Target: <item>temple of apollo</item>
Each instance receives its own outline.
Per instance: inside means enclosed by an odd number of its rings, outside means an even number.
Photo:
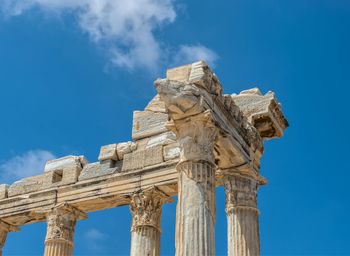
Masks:
[[[143,111],[134,111],[133,118],[132,141],[116,143],[101,146],[97,162],[90,162],[83,156],[68,156],[48,161],[41,175],[24,178],[9,185],[0,184],[0,256],[8,235],[15,236],[22,226],[38,222],[47,222],[44,256],[73,256],[75,226],[81,221],[88,221],[89,212],[129,205],[132,222],[130,226],[131,237],[130,256],[160,256],[160,246],[162,207],[165,203],[176,203],[176,256],[215,256],[216,187],[223,185],[226,197],[227,237],[227,252],[229,256],[260,256],[259,219],[259,211],[257,203],[257,195],[259,187],[267,184],[267,180],[260,174],[260,160],[264,151],[264,143],[271,139],[283,136],[284,131],[289,125],[273,92],[262,94],[258,88],[249,89],[236,94],[224,94],[222,84],[205,62],[199,61],[191,64],[167,70],[165,78],[154,81],[157,94],[149,103]]]

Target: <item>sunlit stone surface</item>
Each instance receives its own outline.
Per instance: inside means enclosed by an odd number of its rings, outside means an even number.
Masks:
[[[98,161],[89,163],[84,156],[68,156],[48,161],[41,175],[24,178],[10,185],[0,184],[0,254],[9,232],[17,231],[19,226],[41,221],[47,221],[47,234],[45,242],[45,256],[53,256],[72,255],[74,244],[74,229],[79,220],[87,218],[88,212],[106,209],[129,204],[132,216],[131,231],[131,247],[130,254],[134,256],[160,255],[161,213],[163,204],[172,201],[171,197],[177,196],[176,239],[176,256],[215,256],[216,186],[224,186],[226,194],[226,210],[228,229],[228,256],[258,256],[260,249],[259,228],[259,213],[257,203],[257,192],[259,187],[268,183],[260,174],[260,159],[263,153],[265,141],[272,138],[281,137],[289,125],[273,92],[262,94],[256,87],[236,94],[223,94],[223,88],[218,78],[210,69],[205,62],[200,61],[195,63],[167,70],[166,78],[155,80],[155,86],[158,93],[143,110],[134,112],[132,135],[133,141],[123,142],[112,141],[107,145],[101,146]]]

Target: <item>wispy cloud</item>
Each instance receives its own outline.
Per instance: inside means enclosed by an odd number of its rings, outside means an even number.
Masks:
[[[45,150],[31,150],[19,155],[15,156],[9,159],[0,162],[0,175],[1,181],[0,183],[5,182],[11,182],[22,178],[31,176],[39,174],[44,172],[44,168],[45,164],[48,160],[56,158],[52,152]]]
[[[175,21],[176,15],[174,4],[175,0],[0,0],[0,7],[3,13],[9,17],[20,15],[29,10],[38,9],[47,14],[62,14],[69,13],[75,16],[82,31],[88,34],[92,41],[107,50],[111,63],[117,66],[132,70],[140,67],[155,71],[160,63],[165,57],[167,62],[173,58],[166,53],[170,52],[162,47],[163,43],[155,36],[155,32],[160,28]],[[204,46],[185,46],[180,46],[180,52],[175,56],[184,56],[189,60],[206,59],[209,63],[215,60],[213,52]]]
[[[87,243],[87,244],[90,248],[91,249],[95,250],[99,250],[103,249],[103,244],[101,243],[102,241],[107,239],[109,237],[106,234],[94,228],[90,228],[84,235],[84,237]]]
[[[202,45],[181,45],[179,48],[178,52],[174,55],[174,65],[181,65],[194,62],[199,60],[203,60],[207,62],[210,66],[214,66],[215,65],[215,61],[218,59],[218,55],[212,50]]]

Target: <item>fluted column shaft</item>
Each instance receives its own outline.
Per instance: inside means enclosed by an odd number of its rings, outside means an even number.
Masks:
[[[256,256],[260,255],[259,223],[258,218],[259,213],[257,207],[257,189],[258,185],[256,180],[250,178],[238,176],[226,176],[224,183],[226,195],[226,208],[228,231],[228,256]]]
[[[176,221],[176,256],[211,256],[215,255],[215,239],[214,235],[216,210],[215,193],[215,181],[214,146],[217,135],[217,129],[213,121],[210,110],[200,114],[183,119],[174,121],[173,128],[177,136],[181,149],[180,159],[179,163],[176,167],[179,173],[178,184],[178,197]]]
[[[214,167],[211,163],[205,162],[195,162],[190,161],[179,164],[178,169],[180,173],[179,176],[179,185],[177,211],[177,250],[176,255],[181,256],[188,255],[194,255],[198,256],[203,255],[215,255],[215,240],[214,236],[215,214],[215,178]]]
[[[155,187],[151,188],[134,194],[131,199],[130,206],[130,210],[132,214],[131,243],[130,256],[160,256],[161,217],[163,203],[172,201],[173,200]]]
[[[7,236],[9,232],[16,232],[20,230],[18,228],[7,223],[1,220],[0,221],[0,256],[2,256],[2,250],[5,244]]]
[[[73,241],[75,226],[77,220],[87,218],[87,215],[79,210],[65,203],[60,205],[59,205],[50,211],[47,215],[47,232],[45,242],[45,249],[44,256],[71,256],[73,251]]]

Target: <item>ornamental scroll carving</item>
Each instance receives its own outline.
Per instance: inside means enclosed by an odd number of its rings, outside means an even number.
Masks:
[[[206,111],[202,113],[194,116],[179,120],[169,122],[168,127],[177,135],[178,141],[180,145],[181,150],[180,157],[180,162],[189,161],[206,161],[214,165],[214,147],[218,133],[218,130],[213,120],[211,111]]]
[[[47,230],[46,241],[55,240],[63,240],[67,242],[72,243],[73,240],[76,221],[79,219],[83,219],[87,218],[87,215],[76,208],[65,203],[58,206],[51,211],[47,215]]]
[[[153,188],[135,193],[131,198],[130,206],[130,210],[132,214],[132,226],[131,231],[135,231],[138,227],[145,226],[155,227],[158,231],[161,231],[160,224],[161,220],[162,206],[165,202],[172,202],[173,200],[165,194],[155,187],[151,187]]]
[[[257,196],[258,182],[250,178],[243,177],[239,176],[227,176],[224,180],[224,185],[226,196],[226,211],[227,213],[235,211],[241,209],[248,209],[258,212],[257,207]]]

